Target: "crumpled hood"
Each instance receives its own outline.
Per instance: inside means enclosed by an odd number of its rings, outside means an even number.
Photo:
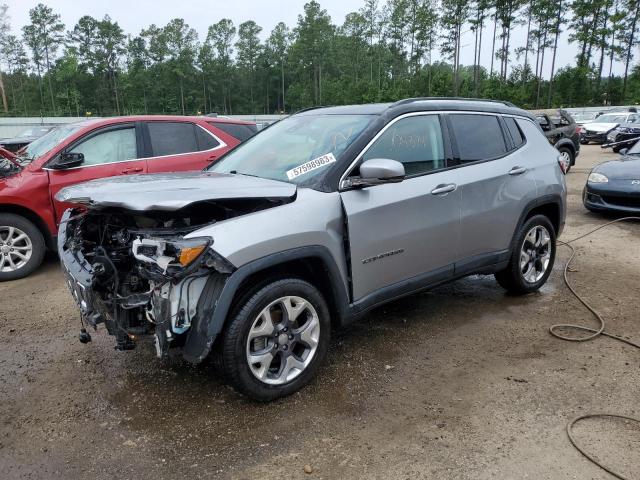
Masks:
[[[601,123],[593,122],[591,123],[587,123],[582,126],[587,130],[594,132],[606,132],[616,127],[620,123]]]
[[[58,201],[97,207],[117,207],[137,211],[161,210],[166,211],[174,211],[200,201],[231,199],[270,198],[275,199],[292,198],[296,192],[296,186],[285,182],[241,175],[206,172],[187,172],[181,173],[122,176],[95,180],[65,188],[55,196]]]

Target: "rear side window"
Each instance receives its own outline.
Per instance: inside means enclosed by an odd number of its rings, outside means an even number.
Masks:
[[[524,138],[514,118],[510,117],[504,117],[503,119],[506,125],[514,145],[514,148],[518,148],[520,146],[524,143]]]
[[[256,125],[237,124],[221,122],[208,122],[210,124],[235,138],[241,142],[245,141],[256,133],[257,133],[257,129]]]
[[[378,158],[392,159],[401,162],[404,166],[406,175],[415,175],[422,174],[445,167],[445,159],[442,132],[438,115],[420,115],[401,119],[387,129],[363,155],[362,160]]]
[[[148,122],[148,127],[153,156],[159,156],[179,154],[199,151],[194,124],[187,122]]]
[[[490,159],[504,155],[507,151],[504,136],[497,117],[493,115],[453,114],[449,118],[458,148],[459,159],[463,162],[469,162]]]
[[[209,150],[215,148],[221,144],[209,133],[202,128],[196,125],[195,129],[199,151]]]

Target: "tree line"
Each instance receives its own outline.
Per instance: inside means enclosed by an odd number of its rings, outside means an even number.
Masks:
[[[386,0],[366,0],[360,9],[347,15],[342,25],[336,25],[317,1],[306,2],[295,26],[278,23],[266,37],[257,23],[251,19],[237,25],[225,17],[210,26],[204,39],[180,17],[162,26],[150,25],[136,35],[127,33],[108,15],[101,19],[85,16],[69,28],[51,8],[41,3],[29,11],[30,23],[22,27],[19,35],[12,33],[7,5],[0,6],[0,93],[4,115],[52,115],[190,114],[216,112],[223,114],[249,114],[290,112],[310,106],[391,101],[412,96],[463,96],[508,100],[525,108],[640,103],[640,66],[634,63],[634,52],[640,43],[640,0]],[[559,38],[564,31],[575,54],[575,64],[558,69]],[[462,49],[473,50],[473,64],[464,66],[460,61]],[[525,45],[515,45],[515,32],[526,33]],[[483,63],[481,53],[491,50],[490,60]],[[614,64],[623,66],[623,74],[614,74]],[[472,44],[463,44],[463,36],[474,39]]]

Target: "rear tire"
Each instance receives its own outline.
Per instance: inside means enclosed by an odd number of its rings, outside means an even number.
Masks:
[[[274,281],[256,288],[242,299],[236,307],[224,334],[222,348],[222,367],[227,381],[240,393],[256,401],[266,402],[292,394],[306,385],[314,376],[326,356],[330,338],[330,316],[327,304],[320,292],[311,284],[301,279],[287,278]]]
[[[0,281],[8,281],[23,278],[34,272],[42,263],[46,249],[42,233],[32,222],[21,216],[13,214],[0,214]]]
[[[547,280],[552,270],[556,252],[556,236],[554,227],[545,215],[535,215],[527,220],[522,226],[516,235],[511,250],[511,255],[508,266],[503,270],[495,274],[495,278],[500,285],[512,294],[521,295],[537,291]]]

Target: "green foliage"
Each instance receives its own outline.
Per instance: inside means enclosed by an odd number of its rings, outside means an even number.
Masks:
[[[251,19],[236,26],[229,18],[210,25],[204,40],[182,19],[176,18],[163,25],[150,25],[136,35],[128,35],[108,15],[101,19],[83,16],[67,30],[53,9],[41,3],[29,11],[29,24],[22,27],[20,37],[11,35],[6,6],[0,5],[0,89],[8,115],[106,115],[143,113],[192,114],[214,112],[230,114],[288,112],[315,105],[393,101],[408,96],[467,96],[508,100],[526,108],[633,103],[640,103],[640,69],[632,63],[639,43],[640,0],[362,0],[362,8],[347,15],[342,25],[336,25],[317,0],[305,3],[295,25],[277,24],[269,34]],[[559,34],[565,30],[576,53],[576,64],[558,69],[556,63]],[[461,50],[474,50],[472,65],[460,64]],[[515,42],[514,29],[526,30],[526,40]],[[491,61],[480,65],[481,51],[491,50]],[[624,65],[624,75],[613,75],[613,63]],[[470,30],[472,42],[460,41]],[[441,60],[433,61],[434,52],[439,52]]]

